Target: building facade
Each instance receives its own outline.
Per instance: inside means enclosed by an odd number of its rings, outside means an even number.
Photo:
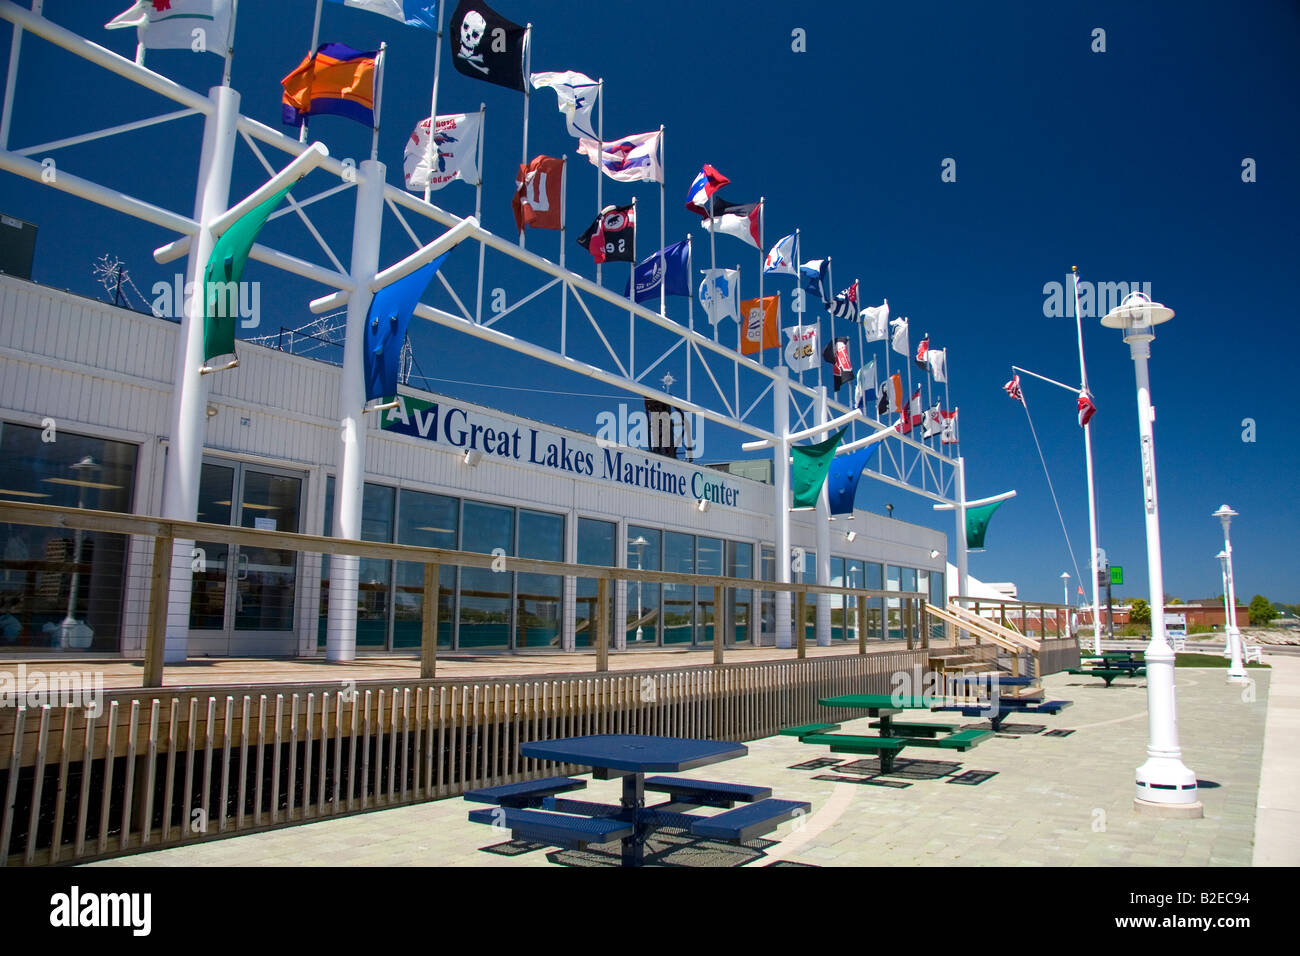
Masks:
[[[755,578],[755,590],[734,593],[722,610],[740,643],[773,642],[771,593],[757,586],[774,571],[774,486],[739,475],[658,456],[455,399],[404,388],[399,408],[369,416],[362,538],[370,540],[601,565]],[[178,323],[0,275],[0,499],[155,515],[160,514]],[[198,520],[254,528],[330,535],[339,436],[335,415],[340,369],[326,362],[241,342],[239,369],[211,376]],[[123,536],[0,525],[0,651],[142,654],[152,543]],[[190,613],[188,656],[296,656],[323,653],[329,577],[328,556],[198,542]],[[443,567],[439,616],[440,645],[451,652],[570,650],[589,645],[596,584],[588,580]],[[946,535],[860,510],[832,532],[832,584],[927,593],[940,603],[945,597]],[[631,583],[615,588],[613,636],[617,647],[709,645],[715,617],[711,589]],[[422,566],[362,560],[357,629],[357,653],[411,652],[420,644]],[[792,544],[806,580],[815,581],[815,514],[792,514]],[[902,639],[902,630],[886,601],[870,608],[869,639]],[[856,617],[839,597],[832,599],[832,639],[857,640]]]

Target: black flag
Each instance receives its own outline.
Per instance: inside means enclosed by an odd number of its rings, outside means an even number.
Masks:
[[[582,235],[577,240],[578,244],[589,251],[596,263],[615,261],[635,262],[635,207],[631,204],[624,206],[607,206]]]
[[[455,68],[464,75],[524,92],[526,88],[526,79],[524,75],[526,28],[512,22],[498,14],[480,0],[460,0],[450,22],[450,40]]]
[[[849,339],[845,337],[838,337],[824,347],[823,354],[824,361],[833,365],[834,375],[834,388],[836,392],[844,383],[852,380],[852,369],[848,351]]]

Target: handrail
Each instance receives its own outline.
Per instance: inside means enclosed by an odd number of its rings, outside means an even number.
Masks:
[[[951,612],[952,606],[941,608],[927,603],[926,608],[927,613],[959,629],[974,632],[979,636],[987,639],[1007,651],[1018,653],[1026,650],[1037,651],[1038,647],[1029,647],[1006,637],[991,626],[987,620],[981,619],[968,620]]]
[[[1041,649],[1041,641],[1030,637],[982,617],[955,604],[950,604],[946,610],[956,621],[958,626],[967,629],[981,628],[995,643],[1012,645],[1007,649],[1018,650],[1029,650],[1036,653]]]

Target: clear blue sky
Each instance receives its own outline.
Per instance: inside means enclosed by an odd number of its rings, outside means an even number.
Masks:
[[[734,203],[768,197],[767,240],[801,227],[806,257],[834,256],[837,289],[857,275],[867,304],[885,298],[948,355],[972,497],[1016,487],[1020,496],[1000,510],[970,571],[985,580],[1016,580],[1024,597],[1060,598],[1060,571],[1073,570],[1023,413],[1001,390],[1014,362],[1070,383],[1078,379],[1073,319],[1044,317],[1044,286],[1077,265],[1086,281],[1140,281],[1179,313],[1152,345],[1166,590],[1185,599],[1219,593],[1219,525],[1208,515],[1225,500],[1242,513],[1233,527],[1239,595],[1300,601],[1295,577],[1297,429],[1286,382],[1298,348],[1292,295],[1296,247],[1300,9],[1294,2],[1257,2],[1246,11],[1206,2],[1048,4],[939,2],[908,5],[665,0],[655,4],[500,1],[501,15],[535,24],[533,70],[578,70],[606,80],[606,137],[667,127],[669,241],[696,229],[698,220],[682,208],[688,183],[706,161],[733,180],[723,194]],[[1133,366],[1118,335],[1087,319],[1084,337],[1098,412],[1093,422],[1102,544],[1129,580],[1118,596],[1147,595]],[[175,270],[154,265],[149,253],[171,235],[13,176],[1,175],[0,210],[38,223],[37,280],[102,298],[90,266],[106,251],[123,258],[143,292]],[[417,358],[435,390],[587,431],[618,400],[454,384],[442,380],[614,395],[616,391],[416,323]],[[24,45],[11,144],[24,146],[176,108],[31,38]],[[188,214],[192,205],[200,123],[195,118],[55,154],[62,166]],[[327,2],[321,40],[390,48],[379,154],[400,183],[402,146],[415,121],[428,114],[434,35]],[[233,79],[245,113],[279,128],[280,78],[298,65],[310,42],[312,0],[241,4]],[[484,225],[511,234],[510,198],[520,151],[521,96],[456,74],[444,56],[439,113],[488,109]],[[1088,535],[1081,436],[1071,395],[1026,378],[1025,388],[1080,563],[1086,568]],[[128,1],[49,5],[54,20],[128,56],[135,35],[101,29]],[[306,322],[305,301],[323,290],[252,263],[273,326]],[[864,480],[857,505],[952,532],[923,499]],[[529,155],[575,153],[549,90],[532,99]],[[591,261],[572,241],[594,214],[595,168],[572,164],[569,263],[590,277]],[[201,92],[221,79],[217,57],[153,52],[150,66]],[[330,116],[311,127],[336,156],[366,157],[369,131]],[[657,189],[606,183],[605,201],[640,200],[643,252],[657,239]],[[346,264],[352,199],[343,196],[316,221]],[[269,244],[321,259],[290,216],[267,227]],[[753,295],[754,251],[723,236],[719,259],[743,264],[746,295]],[[488,286],[529,291],[505,258],[490,256]],[[457,215],[473,211],[473,189],[454,182],[434,198]],[[241,144],[232,200],[265,178]],[[472,296],[473,255],[463,252],[447,273]],[[381,262],[404,255],[410,244],[390,219]],[[709,459],[738,457],[735,436],[710,435]],[[554,258],[558,237],[534,232],[528,248]],[[1243,158],[1256,160],[1258,182],[1242,183]],[[793,29],[806,30],[807,53],[791,51]],[[554,308],[540,303],[528,318],[553,323]],[[1255,419],[1257,442],[1242,442],[1242,419]],[[956,160],[957,182],[940,181],[945,158]],[[1105,29],[1106,53],[1092,53],[1093,29]],[[605,282],[621,289],[627,268],[613,266]]]

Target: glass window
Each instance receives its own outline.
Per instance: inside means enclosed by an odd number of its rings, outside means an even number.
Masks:
[[[696,591],[697,604],[696,611],[696,642],[702,644],[711,644],[716,634],[716,622],[714,602],[714,588],[707,586],[697,586]],[[701,536],[696,539],[696,573],[721,576],[724,569],[724,543],[722,539]]]
[[[736,643],[745,643],[751,641],[751,617],[753,592],[748,589],[736,589],[728,593],[727,602],[727,613],[731,632]],[[727,541],[727,564],[726,573],[728,577],[752,579],[754,575],[753,564],[753,545],[747,542]]]
[[[806,641],[810,643],[815,643],[816,637],[816,609],[819,596],[814,593],[808,593],[806,597],[804,626]],[[802,576],[792,575],[793,578],[807,584],[816,584],[817,555],[815,551],[808,550],[805,554]]]
[[[904,640],[905,636],[902,627],[901,604],[899,598],[889,598],[886,620],[887,627],[885,640]],[[886,576],[886,590],[896,592],[900,590],[902,569],[897,566],[887,565]]]
[[[657,583],[634,582],[628,587],[626,638],[628,644],[656,644],[660,623],[661,585]],[[627,567],[645,570],[662,570],[662,534],[659,530],[630,524],[627,529]]]
[[[495,572],[490,569],[461,568],[461,575],[458,632],[458,648],[509,648],[513,572]],[[514,509],[465,500],[462,505],[462,550],[480,553],[491,553],[498,549],[509,556],[514,544]]]
[[[388,648],[389,598],[392,575],[392,561],[362,557],[359,562],[358,575],[356,642],[358,648]],[[388,543],[393,541],[396,488],[366,482],[363,487],[361,540]],[[325,647],[328,613],[330,555],[322,556],[322,583],[318,646]],[[335,477],[327,476],[323,535],[333,535],[333,514],[335,502]]]
[[[842,595],[835,595],[830,598],[831,608],[831,618],[832,640],[845,640],[848,636],[845,609],[846,596]],[[835,586],[842,587],[846,585],[845,559],[837,556],[831,556],[831,575],[830,584]]]
[[[404,489],[399,494],[397,525],[397,543],[454,550],[458,548],[459,509],[460,503],[458,498]],[[418,648],[422,641],[424,565],[414,562],[398,562],[396,569],[397,583],[395,596],[393,640],[394,648]],[[452,565],[442,565],[439,572],[438,615],[438,646],[451,647],[454,620],[456,567]]]
[[[260,631],[293,631],[298,557],[295,551],[243,545],[238,550],[234,625],[237,630]],[[241,527],[298,532],[302,478],[243,468],[239,521]],[[381,600],[386,601],[388,583],[386,570],[381,583]],[[386,613],[381,621],[386,624]]]
[[[867,615],[868,627],[868,640],[884,640],[884,599],[880,597],[868,598],[868,611]],[[872,562],[864,562],[864,571],[867,590],[884,590],[884,576],[883,567],[880,563]]]
[[[225,622],[229,545],[205,541],[195,541],[195,547],[201,551],[203,559],[200,569],[192,572],[190,618],[189,627],[195,630],[222,630]],[[197,517],[199,521],[229,526],[232,520],[235,471],[234,467],[203,462],[201,472]]]
[[[945,583],[945,574],[938,571],[931,571],[929,577],[929,584],[930,604],[941,607],[946,604]]]
[[[688,585],[665,584],[663,588],[664,644],[690,643],[692,639],[694,595],[695,587]],[[694,574],[695,560],[695,544],[693,535],[674,532],[664,532],[664,571]]]
[[[761,600],[761,625],[762,633],[767,640],[775,640],[775,592],[763,590]],[[771,545],[763,544],[760,549],[761,579],[765,581],[775,581],[775,548]]]
[[[0,647],[51,647],[66,650],[119,651],[124,600],[127,536],[96,532],[0,524]],[[41,428],[0,422],[0,499],[96,510],[130,513],[137,457],[136,445],[58,431],[56,440],[46,442]]]
[[[577,529],[577,563],[607,567],[615,567],[617,560],[617,525],[613,522],[579,517]],[[576,583],[575,628],[575,646],[590,646],[593,638],[597,590],[597,581],[589,578],[579,578]],[[628,589],[628,600],[630,606],[637,583],[632,581]],[[613,614],[613,592],[611,588],[610,595],[610,609]],[[612,640],[613,632],[611,627],[610,634]]]
[[[561,639],[563,576],[519,573],[517,584],[516,647],[559,647]],[[518,556],[542,560],[563,561],[565,552],[565,517],[561,515],[521,509],[518,514]]]

